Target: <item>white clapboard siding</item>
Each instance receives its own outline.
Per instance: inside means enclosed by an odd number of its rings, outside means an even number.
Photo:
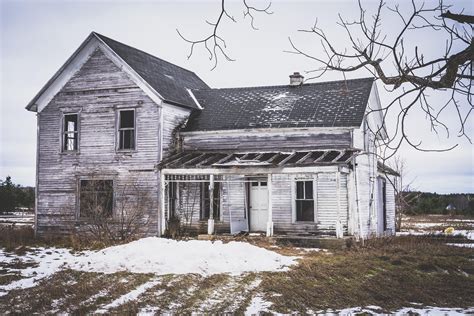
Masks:
[[[37,229],[39,234],[50,232],[54,233],[70,231],[80,223],[77,219],[77,193],[78,181],[80,177],[94,176],[113,180],[117,192],[122,186],[135,180],[139,182],[141,192],[150,196],[146,207],[148,234],[156,234],[158,225],[158,182],[154,167],[159,161],[159,146],[160,124],[160,109],[147,95],[132,82],[124,72],[105,56],[101,50],[97,49],[82,67],[38,115],[39,132],[38,141],[39,158],[38,165],[38,201],[37,214],[38,222]],[[115,119],[117,108],[132,107],[136,112],[136,150],[125,154],[116,152],[116,124]],[[61,121],[63,113],[79,113],[79,153],[61,153]]]
[[[318,175],[317,180],[317,212],[316,217],[319,230],[335,231],[336,225],[336,221],[341,221],[344,232],[347,232],[348,219],[347,182],[347,178],[345,174],[340,174],[339,189],[339,203],[338,203],[336,173],[323,173]],[[338,212],[338,204],[340,208],[339,213]]]
[[[351,142],[351,135],[349,129],[321,130],[302,130],[290,131],[283,129],[274,129],[271,131],[261,131],[263,130],[234,132],[218,131],[191,133],[182,133],[183,141],[183,149],[188,150],[247,150],[251,151],[278,150],[285,151],[302,150],[310,148],[320,148],[324,149],[331,148],[346,148],[350,146]]]

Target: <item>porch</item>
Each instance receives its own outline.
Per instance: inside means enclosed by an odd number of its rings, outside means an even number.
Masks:
[[[254,232],[263,233],[269,237],[276,234],[318,236],[335,236],[339,238],[352,234],[351,223],[349,181],[350,163],[358,151],[354,149],[330,149],[287,153],[280,152],[250,153],[183,152],[166,159],[160,164],[161,172],[161,233],[168,232],[174,227],[169,224],[178,219],[180,223],[197,234],[202,233],[212,234],[219,233],[236,234],[240,232]]]

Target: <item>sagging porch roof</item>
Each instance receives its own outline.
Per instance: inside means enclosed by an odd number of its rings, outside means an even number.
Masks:
[[[231,153],[227,152],[215,152],[185,151],[171,156],[161,161],[158,165],[159,169],[187,169],[210,168],[254,167],[297,167],[321,165],[342,164],[348,163],[360,150],[352,148],[350,149],[335,149],[283,152],[276,151],[268,152],[235,152]]]

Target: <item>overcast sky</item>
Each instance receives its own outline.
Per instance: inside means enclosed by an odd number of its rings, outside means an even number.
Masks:
[[[211,72],[212,65],[204,50],[200,49],[188,60],[189,46],[177,34],[176,29],[193,39],[208,34],[210,27],[204,20],[215,21],[221,1],[189,1],[185,2],[169,1],[1,1],[0,102],[0,179],[10,174],[16,184],[34,185],[35,166],[36,114],[23,109],[26,105],[90,33],[95,31],[145,51],[195,72],[211,87],[227,87],[288,84],[288,74],[297,71],[304,72],[315,68],[315,63],[306,58],[284,52],[290,49],[288,37],[292,38],[300,47],[316,54],[321,54],[319,42],[313,36],[296,31],[310,28],[317,18],[318,24],[341,47],[348,45],[343,33],[337,26],[338,13],[349,19],[356,19],[359,13],[356,1],[273,1],[271,9],[272,15],[256,15],[255,25],[260,29],[253,32],[247,19],[243,20],[243,7],[240,1],[229,3],[229,10],[239,23],[225,23],[222,27],[222,34],[227,41],[229,55],[237,61],[226,62],[221,58],[217,68]],[[456,129],[447,139],[445,134],[434,135],[430,132],[423,115],[415,113],[409,119],[408,131],[414,140],[423,140],[423,146],[431,148],[443,148],[458,143],[458,148],[446,153],[418,152],[404,145],[399,154],[406,159],[409,171],[408,178],[414,179],[413,186],[419,190],[443,193],[474,192],[474,161],[473,146],[465,139],[456,138]],[[410,39],[426,49],[425,55],[433,54],[445,46],[444,39],[431,31],[427,30]],[[383,19],[384,30],[390,33],[397,29],[399,21],[387,15]],[[457,1],[452,11],[458,12],[463,8],[469,14],[473,14],[472,1]],[[389,102],[394,96],[386,93],[379,81],[378,86],[383,104]],[[342,74],[330,73],[318,81],[343,79]],[[468,122],[468,133],[474,140],[474,121],[472,117]],[[455,123],[455,113],[449,111],[444,118],[449,123]],[[433,94],[431,103],[441,102],[443,94]],[[359,72],[348,77],[366,77],[369,73]],[[404,9],[408,10],[409,1],[399,1]],[[365,2],[367,8],[374,8],[377,2]],[[252,2],[257,6],[262,6],[263,2]],[[428,0],[428,5],[436,3]]]

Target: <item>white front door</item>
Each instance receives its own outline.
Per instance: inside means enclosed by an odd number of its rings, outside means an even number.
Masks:
[[[250,231],[266,231],[268,218],[268,195],[267,182],[262,180],[257,180],[250,182]]]

